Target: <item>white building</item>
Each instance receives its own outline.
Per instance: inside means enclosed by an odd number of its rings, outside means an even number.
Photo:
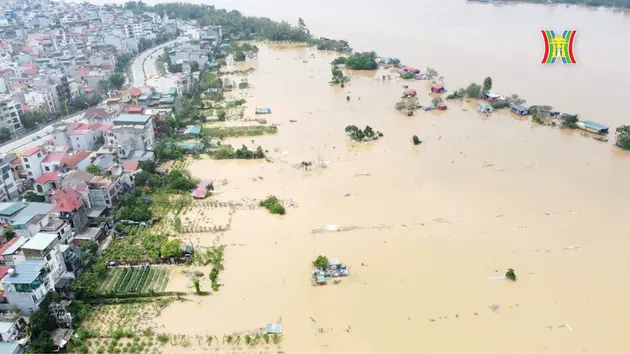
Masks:
[[[4,159],[4,157],[0,157],[0,176],[2,177],[2,181],[0,181],[0,202],[7,202],[16,198],[19,196],[18,188],[9,162]]]
[[[148,115],[128,114],[122,114],[112,121],[114,126],[111,130],[111,134],[106,134],[106,140],[108,140],[113,136],[115,145],[121,145],[129,154],[133,151],[144,151],[153,149],[155,140],[155,136],[152,116]]]
[[[74,277],[67,273],[62,250],[55,234],[38,233],[30,239],[21,247],[25,260],[16,264],[2,280],[6,295],[9,304],[17,306],[24,314],[31,314],[36,310],[46,294],[54,290],[56,284],[63,277]]]
[[[22,104],[13,100],[10,96],[0,96],[0,128],[8,128],[14,135],[16,130],[20,130],[22,126],[20,118],[23,112]]]
[[[22,165],[24,169],[27,173],[27,178],[31,179],[35,179],[41,176],[43,172],[41,164],[46,156],[39,147],[35,147],[28,150],[21,155]]]

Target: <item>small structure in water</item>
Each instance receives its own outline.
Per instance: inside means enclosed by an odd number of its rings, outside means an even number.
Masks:
[[[328,265],[325,269],[317,268],[312,268],[312,279],[313,285],[326,285],[329,279],[332,278],[342,277],[349,276],[349,271],[348,267],[344,265],[337,259],[329,259]]]
[[[423,108],[424,111],[429,111],[433,109],[433,106],[429,105],[425,106]]]
[[[584,130],[601,135],[604,135],[609,133],[609,127],[603,125],[599,123],[588,120],[584,120],[586,121],[580,121],[576,123],[577,127]]]
[[[271,114],[271,109],[269,108],[256,108],[255,113],[256,114]]]
[[[443,84],[434,84],[432,85],[431,86],[431,93],[442,93],[446,92],[445,87]]]
[[[437,107],[438,110],[447,110],[447,106],[446,105],[442,103],[441,105],[440,103]]]
[[[484,101],[479,101],[477,104],[477,110],[481,113],[492,113],[493,111],[493,110],[492,106],[488,103]]]
[[[417,93],[415,89],[409,89],[405,91],[404,91],[402,95],[402,98],[415,97]]]
[[[408,116],[413,116],[414,112],[413,110],[407,110],[403,113]]]
[[[512,104],[511,107],[511,112],[512,112],[520,116],[530,115],[530,109],[527,107],[520,105],[516,104]]]

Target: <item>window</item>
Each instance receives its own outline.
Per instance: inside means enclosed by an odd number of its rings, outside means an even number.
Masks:
[[[43,193],[43,189],[41,185],[37,185],[36,188],[38,192]]]
[[[28,169],[30,169],[30,165],[29,164],[25,164],[25,168]]]
[[[32,177],[33,175],[34,174],[30,171],[28,171],[28,176]]]
[[[49,166],[45,166],[45,170],[47,171],[51,171],[50,170]]]
[[[23,161],[25,162],[29,162],[27,157],[23,157]]]
[[[77,142],[79,139],[79,137],[76,137]]]
[[[37,154],[38,159],[40,156],[41,158],[41,154],[39,151]]]

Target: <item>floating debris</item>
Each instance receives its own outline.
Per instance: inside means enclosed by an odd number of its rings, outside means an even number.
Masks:
[[[498,313],[500,312],[500,305],[496,304],[492,304],[487,307],[490,308],[493,312]]]

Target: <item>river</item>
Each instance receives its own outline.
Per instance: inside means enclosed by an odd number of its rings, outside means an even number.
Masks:
[[[219,200],[262,197],[269,193],[295,200],[299,206],[280,219],[259,211],[235,212],[232,229],[221,238],[228,245],[222,291],[203,300],[203,305],[182,303],[167,308],[160,322],[169,332],[222,333],[254,328],[282,316],[285,327],[284,351],[291,352],[608,352],[629,352],[630,240],[627,233],[630,155],[611,146],[574,132],[536,125],[503,112],[484,117],[477,114],[472,103],[450,103],[447,113],[420,113],[410,118],[399,115],[392,109],[402,90],[402,81],[381,82],[370,74],[356,74],[346,89],[328,87],[331,55],[307,49],[262,47],[259,60],[244,64],[257,69],[249,78],[248,116],[255,106],[273,108],[269,122],[281,124],[278,136],[256,137],[256,144],[288,153],[279,155],[288,163],[235,162],[199,160],[189,168],[195,176],[230,180],[228,184],[217,188]],[[628,122],[624,96],[630,91],[629,41],[620,40],[630,33],[630,16],[604,9],[523,4],[506,6],[471,4],[461,0],[364,2],[275,0],[216,2],[217,6],[295,23],[301,16],[314,34],[347,39],[357,51],[372,50],[418,68],[432,67],[442,74],[447,88],[454,89],[491,75],[495,92],[520,94],[531,104],[545,104],[614,127]],[[577,29],[576,52],[577,65],[542,65],[541,29]],[[309,283],[309,262],[319,254],[337,256],[351,267],[352,276],[340,284],[314,288]],[[342,130],[347,124],[368,125],[386,134],[380,141],[359,145],[350,143]],[[331,162],[328,168],[305,172],[290,168],[290,164],[321,158]],[[310,233],[328,224],[362,227],[348,232]],[[488,280],[489,276],[502,275],[509,266],[516,269],[518,281]],[[426,82],[416,82],[421,102],[428,103]],[[425,142],[416,148],[409,141],[415,133]],[[210,238],[199,237],[199,243],[209,245]],[[249,139],[234,139],[232,143],[249,143]],[[488,308],[494,304],[501,306],[496,312]]]

